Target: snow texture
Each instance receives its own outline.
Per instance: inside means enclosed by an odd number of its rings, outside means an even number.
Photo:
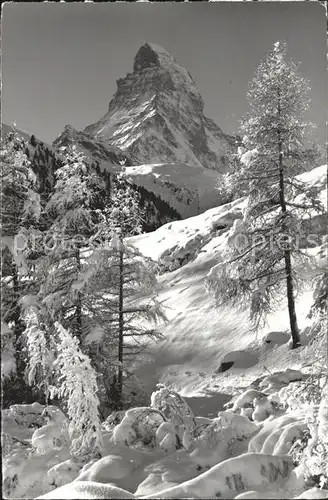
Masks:
[[[91,481],[74,481],[76,482],[69,483],[46,494],[36,498],[45,499],[58,499],[62,500],[69,499],[117,499],[121,498],[123,499],[136,498],[134,495],[127,491],[110,484],[104,484]]]

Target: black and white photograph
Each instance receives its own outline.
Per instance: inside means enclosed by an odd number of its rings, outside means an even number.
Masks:
[[[142,2],[4,2],[1,11],[1,410],[2,496],[11,499],[328,499],[328,381],[327,358],[328,249],[327,188],[327,3],[316,1],[274,1]]]

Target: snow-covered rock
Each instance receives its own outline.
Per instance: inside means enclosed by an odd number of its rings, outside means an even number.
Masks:
[[[307,377],[303,373],[298,370],[291,369],[287,369],[283,371],[276,372],[271,375],[266,376],[260,383],[260,387],[263,391],[268,392],[266,391],[273,392],[280,389],[285,385],[288,385],[290,382],[302,380]]]
[[[317,488],[312,488],[305,491],[300,495],[294,498],[301,499],[309,500],[314,499],[323,499],[328,498],[328,490],[324,490]]]
[[[286,344],[290,339],[290,335],[286,332],[279,332],[271,331],[265,336],[264,341],[269,344],[278,345]]]
[[[288,481],[292,471],[293,465],[291,457],[285,456],[275,456],[260,454],[247,453],[234,458],[229,459],[213,467],[199,476],[195,478],[161,492],[160,497],[165,498],[233,498],[239,493],[250,490],[266,490],[273,485],[279,488]],[[156,495],[149,495],[144,498],[156,498]]]
[[[94,462],[87,470],[81,471],[76,480],[79,481],[91,481],[101,483],[115,482],[115,480],[129,476],[135,468],[135,464],[132,460],[128,460],[122,456],[114,455],[108,455]]]
[[[47,482],[55,488],[57,488],[73,481],[78,475],[82,465],[75,460],[71,459],[59,463],[49,469],[47,473]]]
[[[55,449],[60,449],[68,444],[69,440],[68,427],[65,422],[61,423],[52,422],[45,425],[40,428],[35,430],[32,436],[31,443],[34,448],[36,448],[39,453],[45,453],[50,452]]]
[[[265,420],[271,415],[275,412],[275,410],[271,401],[266,397],[262,398],[255,398],[253,403],[254,405],[254,411],[252,415],[252,419],[257,422],[261,422]]]
[[[285,492],[282,490],[279,491],[276,490],[272,491],[249,491],[240,494],[233,498],[238,499],[260,499],[264,498],[271,499],[281,499],[285,498]]]
[[[263,424],[262,429],[250,440],[248,448],[249,452],[266,453],[273,453],[274,447],[278,441],[280,436],[286,427],[290,424],[299,423],[301,420],[301,416],[294,414],[287,414],[283,414],[278,416],[272,416],[267,419]]]
[[[307,424],[303,422],[299,422],[295,423],[292,423],[286,426],[283,430],[274,448],[273,453],[274,455],[278,455],[289,454],[292,446],[296,439],[300,438],[303,431],[307,430]]]
[[[263,398],[266,398],[266,394],[260,391],[253,389],[249,389],[239,395],[234,402],[233,406],[232,407],[232,411],[246,407],[249,405],[254,406],[253,402],[256,397],[259,400]]]
[[[150,473],[144,481],[142,481],[135,492],[135,496],[139,498],[143,498],[148,495],[152,494],[160,494],[160,492],[167,489],[177,485],[177,482],[168,481],[164,480],[162,474],[158,474]]]
[[[42,415],[45,406],[38,403],[39,402],[35,402],[31,404],[19,404],[11,405],[9,409],[3,411],[3,418],[8,421],[12,420],[19,425],[30,427],[40,427],[45,421]]]
[[[152,463],[145,467],[145,472],[148,474],[144,481],[141,482],[135,492],[135,495],[141,497],[161,491],[170,487],[188,480],[200,475],[203,469],[196,465],[189,455],[185,450],[180,450],[171,454],[166,457]]]

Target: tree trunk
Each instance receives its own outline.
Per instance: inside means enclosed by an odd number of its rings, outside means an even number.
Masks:
[[[284,255],[286,278],[287,294],[289,318],[292,341],[292,347],[295,348],[300,345],[300,338],[295,307],[294,288],[292,275],[291,254],[290,249],[284,249]],[[282,228],[283,234],[286,233],[286,228],[285,219],[287,212],[284,186],[283,153],[281,135],[280,129],[278,127],[278,138],[279,160],[279,197],[281,209],[284,219],[283,218]],[[281,113],[279,95],[278,93],[278,116]]]
[[[25,361],[24,363],[21,341],[21,336],[24,329],[23,323],[20,317],[19,296],[19,280],[18,275],[17,268],[15,264],[13,264],[13,293],[14,299],[13,310],[13,314],[12,319],[14,323],[15,345],[16,372],[18,377],[23,379],[25,368]]]
[[[285,263],[286,276],[287,292],[288,305],[289,317],[293,347],[294,349],[300,345],[300,340],[299,329],[298,329],[294,295],[293,286],[293,282],[291,272],[292,271],[290,250],[286,250],[284,255]]]
[[[76,312],[76,325],[77,329],[76,331],[77,337],[81,344],[82,338],[82,297],[81,292],[78,291],[77,295]],[[77,267],[79,273],[81,269],[81,267],[80,252],[79,247],[76,251],[76,255]]]
[[[118,316],[119,329],[118,348],[118,359],[119,363],[118,374],[118,380],[119,410],[123,409],[123,354],[124,332],[124,326],[123,303],[123,286],[124,274],[123,276],[124,268],[124,261],[123,242],[123,238],[120,234],[119,260],[119,293]]]

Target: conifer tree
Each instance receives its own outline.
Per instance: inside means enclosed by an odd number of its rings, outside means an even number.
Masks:
[[[38,146],[37,145],[37,144],[36,140],[35,135],[32,134],[30,138],[30,144],[34,147]]]
[[[23,311],[22,316],[26,327],[24,332],[27,355],[26,374],[27,381],[30,386],[37,386],[46,396],[48,393],[48,387],[51,378],[52,364],[54,360],[54,347],[53,342],[50,348],[49,336],[46,331],[46,326],[42,321],[40,311],[36,303],[36,295],[30,295],[22,298],[21,302]]]
[[[15,131],[9,133],[2,142],[1,153],[2,166],[1,173],[1,191],[2,223],[1,227],[2,241],[2,275],[1,279],[2,293],[2,319],[12,329],[15,339],[16,368],[18,377],[22,377],[24,370],[24,362],[22,353],[21,336],[24,327],[20,313],[19,300],[30,286],[29,273],[30,275],[29,253],[38,219],[41,211],[40,198],[35,189],[36,179],[25,152],[26,145],[23,139]]]
[[[112,237],[108,242],[107,248],[100,254],[104,262],[98,269],[110,268],[110,275],[107,280],[107,294],[111,299],[108,305],[111,315],[111,335],[117,350],[117,372],[115,376],[114,390],[117,398],[116,409],[122,409],[124,401],[124,375],[128,377],[128,368],[146,346],[146,339],[158,336],[155,326],[158,320],[165,319],[162,309],[156,298],[156,281],[154,263],[144,257],[129,240],[129,236],[141,233],[143,221],[143,214],[140,208],[139,196],[127,181],[124,174],[119,174],[113,183],[110,202],[105,212],[104,223],[106,228],[110,228]],[[95,274],[95,279],[99,281],[100,275]]]
[[[304,118],[310,104],[308,82],[297,73],[297,64],[286,59],[286,45],[278,41],[259,67],[249,87],[248,98],[250,110],[241,127],[244,149],[239,149],[242,162],[237,157],[230,180],[231,185],[239,186],[241,192],[248,195],[243,224],[243,232],[234,239],[225,261],[218,265],[208,280],[209,289],[214,290],[219,304],[229,301],[236,305],[244,298],[244,304],[250,305],[250,312],[257,325],[270,311],[274,310],[282,297],[281,291],[286,287],[290,327],[293,347],[298,347],[300,340],[295,304],[295,291],[301,289],[303,280],[302,269],[309,257],[300,247],[301,236],[306,237],[306,226],[302,220],[323,210],[315,188],[308,189],[305,183],[294,176],[304,171],[311,158],[305,143],[310,124]]]
[[[97,379],[95,371],[91,365],[90,360],[80,349],[80,342],[76,337],[71,335],[59,322],[55,322],[55,326],[59,338],[57,343],[58,347],[58,356],[53,364],[53,369],[57,376],[57,384],[51,387],[50,394],[52,398],[57,396],[66,401],[68,416],[70,421],[69,428],[69,433],[71,441],[71,452],[73,456],[82,457],[89,459],[101,456],[101,451],[102,443],[99,412],[99,400],[97,396]]]
[[[42,265],[43,283],[40,293],[51,317],[55,320],[61,319],[64,326],[69,323],[75,335],[81,340],[83,335],[82,314],[82,293],[79,287],[74,286],[82,269],[84,252],[88,250],[92,238],[97,232],[97,225],[101,219],[99,209],[96,208],[99,193],[104,187],[102,180],[94,173],[89,170],[81,152],[80,154],[74,146],[65,151],[66,162],[56,172],[57,181],[52,195],[46,207],[46,211],[52,223],[48,231],[48,254]]]

